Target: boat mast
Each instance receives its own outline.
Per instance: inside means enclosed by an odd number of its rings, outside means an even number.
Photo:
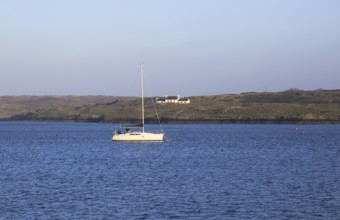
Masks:
[[[144,79],[143,73],[144,75],[143,70],[143,64],[141,64],[141,81],[142,97],[142,131],[144,134],[144,88],[143,77]]]

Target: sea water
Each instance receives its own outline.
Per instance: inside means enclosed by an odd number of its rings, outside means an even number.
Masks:
[[[162,143],[116,143],[111,141],[114,125],[108,124],[63,123],[29,123],[1,122],[0,127],[0,219],[199,219],[340,219],[340,125],[162,125],[168,139]],[[145,129],[154,130],[157,126],[151,125]]]

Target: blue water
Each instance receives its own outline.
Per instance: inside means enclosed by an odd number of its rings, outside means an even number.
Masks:
[[[340,219],[340,125],[163,125],[169,141],[162,143],[114,143],[110,140],[115,125],[105,124],[59,123],[13,123],[1,122],[0,127],[0,219],[198,219]]]

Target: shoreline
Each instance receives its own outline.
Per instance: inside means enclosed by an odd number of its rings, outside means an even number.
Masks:
[[[206,120],[173,120],[161,121],[161,124],[165,125],[168,124],[176,124],[180,125],[191,124],[250,124],[248,125],[257,124],[280,124],[312,125],[335,125],[340,124],[340,120],[296,120],[292,119],[286,120],[261,119],[257,120],[258,119],[246,119],[218,120],[208,119]],[[92,123],[115,124],[132,124],[138,122],[135,120],[130,121],[108,120],[110,121],[104,120],[69,120],[47,119],[24,119],[20,120],[12,119],[0,119],[0,122],[57,122],[64,123],[62,122],[71,123]],[[145,120],[146,124],[158,124],[158,122],[153,120]]]

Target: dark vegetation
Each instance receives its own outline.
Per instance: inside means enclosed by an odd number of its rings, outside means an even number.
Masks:
[[[340,90],[326,90],[304,91],[294,89],[281,92],[274,93],[270,92],[258,93],[253,92],[238,94],[232,94],[208,96],[200,96],[190,97],[191,103],[187,105],[173,104],[155,104],[162,123],[314,123],[340,123]],[[44,96],[40,97],[0,97],[0,116],[3,120],[28,121],[68,121],[91,122],[120,123],[133,123],[140,122],[141,114],[141,100],[134,97],[121,97],[93,96],[79,97],[73,96],[61,97]],[[158,122],[153,105],[155,98],[145,98],[145,107],[146,123],[152,123]]]

